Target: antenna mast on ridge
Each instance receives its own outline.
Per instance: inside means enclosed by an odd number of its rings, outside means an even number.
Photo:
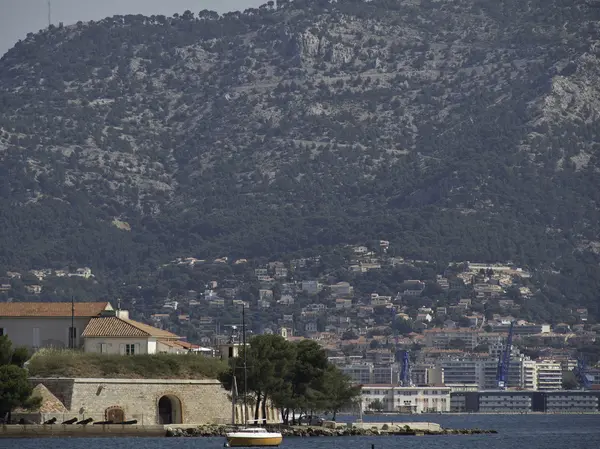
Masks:
[[[52,25],[51,15],[52,11],[51,10],[51,0],[47,0],[48,16],[48,26],[50,27],[51,23]]]

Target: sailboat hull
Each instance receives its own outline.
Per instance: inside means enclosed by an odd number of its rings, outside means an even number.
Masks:
[[[238,436],[232,435],[227,437],[227,442],[230,447],[275,447],[279,446],[282,442],[282,436],[256,436],[240,435]]]

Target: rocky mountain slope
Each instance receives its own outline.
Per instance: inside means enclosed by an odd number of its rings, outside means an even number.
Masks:
[[[117,16],[98,22],[52,27],[19,43],[0,60],[0,220],[0,262],[6,265],[36,265],[77,262],[123,275],[175,255],[267,255],[322,245],[388,238],[402,254],[435,259],[512,260],[531,265],[549,264],[569,272],[570,281],[582,278],[591,291],[600,285],[598,261],[600,202],[598,117],[600,110],[600,3],[568,0],[338,1],[306,0],[270,2],[262,7],[220,16],[208,10],[171,17]]]

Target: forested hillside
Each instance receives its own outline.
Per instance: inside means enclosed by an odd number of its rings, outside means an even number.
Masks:
[[[556,270],[547,281],[557,294],[598,310],[600,227],[599,127],[600,97],[600,4],[568,0],[340,1],[304,0],[271,2],[257,9],[220,15],[206,10],[167,17],[117,16],[97,22],[51,27],[20,42],[0,60],[0,265],[6,269],[88,264],[115,281],[138,278],[175,256],[268,256],[311,248],[386,238],[402,255],[432,260],[506,261]]]

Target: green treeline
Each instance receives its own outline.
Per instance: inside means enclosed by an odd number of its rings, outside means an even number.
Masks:
[[[300,414],[312,414],[312,412],[324,411],[332,413],[334,419],[338,411],[354,402],[360,393],[360,387],[351,385],[349,378],[340,372],[338,368],[328,362],[326,353],[315,341],[303,340],[297,343],[292,343],[277,335],[260,335],[252,338],[247,346],[246,363],[247,387],[244,383],[244,347],[240,348],[240,356],[230,359],[230,368],[219,377],[225,388],[231,391],[237,385],[238,401],[243,401],[244,391],[248,391],[247,404],[254,404],[254,420],[258,420],[261,407],[265,417],[267,402],[282,410],[283,422],[287,424]]]
[[[12,343],[8,337],[4,335],[0,337],[0,420],[6,422],[10,422],[10,414],[15,408],[20,407],[31,409],[36,408],[40,402],[40,398],[31,396],[33,389],[28,380],[28,373],[23,367],[29,356],[29,354],[26,348],[13,348]]]

